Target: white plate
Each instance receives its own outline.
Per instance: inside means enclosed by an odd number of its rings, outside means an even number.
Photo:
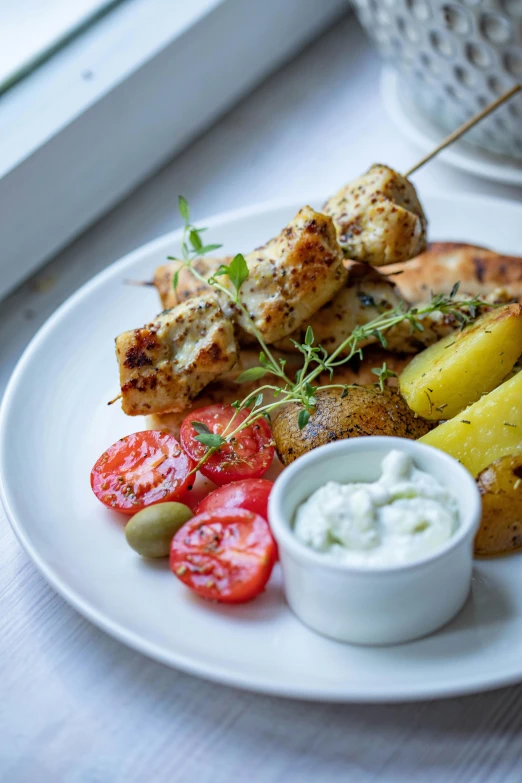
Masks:
[[[522,561],[519,556],[477,563],[472,595],[461,615],[439,633],[414,643],[380,649],[348,646],[316,635],[299,623],[284,603],[279,572],[273,577],[266,592],[253,603],[236,607],[215,606],[195,598],[169,573],[167,563],[148,564],[127,548],[120,519],[100,505],[89,490],[89,470],[102,451],[119,437],[143,427],[143,419],[127,419],[116,406],[105,405],[118,389],[113,337],[121,331],[146,322],[158,308],[154,291],[123,285],[125,278],[148,278],[165,256],[178,250],[179,234],[172,234],[143,247],[95,277],[57,311],[29,345],[13,375],[3,403],[0,425],[0,470],[3,502],[18,538],[49,583],[84,616],[122,642],[166,664],[224,683],[285,696],[344,701],[391,701],[446,696],[485,689],[522,679]],[[522,246],[522,211],[517,205],[505,202],[446,197],[423,197],[434,238],[473,241],[516,253]],[[256,246],[281,229],[301,204],[244,210],[202,222],[210,226],[209,241],[223,241],[225,254]]]
[[[425,152],[429,152],[445,138],[446,134],[441,129],[434,126],[430,119],[421,112],[405,89],[401,88],[400,77],[393,68],[384,68],[381,75],[381,94],[386,110],[397,127],[408,139]],[[507,184],[522,186],[522,161],[488,152],[462,140],[455,141],[451,146],[439,153],[438,159],[461,170],[486,179]]]

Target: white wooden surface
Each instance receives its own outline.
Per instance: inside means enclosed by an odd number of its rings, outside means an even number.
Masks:
[[[101,783],[145,781],[195,781],[199,783],[345,781],[352,783],[423,781],[509,783],[521,782],[522,687],[436,703],[372,706],[306,704],[253,695],[200,681],[154,663],[120,645],[88,624],[49,589],[20,549],[0,509],[0,780],[9,783]],[[185,193],[198,217],[255,201],[329,191],[379,159],[403,170],[415,160],[415,151],[397,135],[382,109],[378,93],[379,62],[354,23],[345,20],[261,88],[18,291],[0,305],[0,381],[2,390],[22,349],[51,312],[83,282],[124,253],[177,225],[176,196]],[[418,187],[496,193],[521,199],[520,190],[501,188],[457,173],[435,162],[417,176]]]

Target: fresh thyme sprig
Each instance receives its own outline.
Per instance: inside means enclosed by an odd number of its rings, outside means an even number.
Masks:
[[[190,209],[187,201],[181,194],[178,198],[178,206],[179,212],[184,222],[182,241],[181,245],[182,251],[182,258],[180,259],[172,256],[168,256],[168,260],[182,261],[182,264],[176,271],[173,278],[173,287],[176,292],[179,280],[179,274],[183,268],[190,268],[192,261],[197,258],[221,248],[222,244],[204,244],[201,238],[201,234],[207,230],[206,228],[196,228],[190,221]]]
[[[379,315],[370,322],[358,326],[330,355],[322,345],[315,345],[315,337],[311,326],[307,327],[303,343],[292,340],[295,347],[303,356],[303,364],[292,380],[286,375],[284,359],[274,357],[240,297],[241,287],[248,278],[249,268],[242,254],[236,255],[229,265],[221,265],[215,273],[207,279],[192,265],[193,260],[220,247],[212,244],[204,245],[199,235],[206,229],[199,229],[191,224],[188,203],[180,195],[179,210],[184,222],[181,259],[182,265],[174,275],[173,285],[176,290],[181,269],[186,267],[201,282],[212,286],[220,296],[225,296],[242,315],[249,331],[256,337],[262,350],[259,356],[259,365],[248,369],[241,373],[235,382],[241,384],[272,376],[278,381],[277,385],[266,383],[232,404],[236,410],[222,434],[212,433],[205,424],[197,421],[192,422],[197,434],[194,438],[207,447],[207,451],[195,468],[193,473],[224,445],[231,442],[240,432],[263,416],[269,418],[272,412],[284,405],[297,402],[301,407],[298,413],[298,427],[304,429],[317,403],[317,390],[328,388],[343,388],[342,396],[346,396],[350,386],[339,384],[319,386],[313,384],[321,374],[326,373],[332,378],[336,368],[348,363],[354,356],[364,357],[360,344],[373,337],[386,349],[386,332],[399,324],[408,323],[412,331],[424,331],[423,319],[435,312],[454,317],[463,327],[475,318],[479,307],[487,304],[478,297],[460,300],[456,298],[460,286],[457,282],[449,295],[440,294],[432,295],[431,301],[424,306],[408,307],[404,303]],[[387,379],[395,375],[384,363],[381,368],[372,369],[382,391]],[[249,411],[238,425],[236,418],[239,411]],[[264,404],[265,392],[271,392],[274,401]],[[220,281],[220,277],[227,277],[229,285],[225,285]]]
[[[379,368],[372,368],[371,372],[377,376],[379,385],[382,392],[384,390],[385,383],[388,378],[397,377],[397,373],[387,368],[387,363],[383,362],[382,366]]]

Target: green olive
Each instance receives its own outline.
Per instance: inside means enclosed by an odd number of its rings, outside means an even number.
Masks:
[[[165,557],[169,555],[171,542],[174,535],[193,515],[192,511],[186,505],[175,502],[166,502],[153,505],[143,509],[137,513],[130,519],[125,528],[125,533],[128,544],[139,554],[144,557],[151,558]]]

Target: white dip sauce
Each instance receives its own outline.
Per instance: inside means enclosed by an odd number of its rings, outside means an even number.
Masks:
[[[344,484],[329,482],[315,492],[297,509],[294,531],[300,541],[314,550],[325,553],[339,561],[354,565],[383,566],[415,561],[441,548],[451,538],[458,526],[458,508],[454,497],[435,478],[416,468],[408,455],[394,449],[382,461],[382,476],[377,482]]]

